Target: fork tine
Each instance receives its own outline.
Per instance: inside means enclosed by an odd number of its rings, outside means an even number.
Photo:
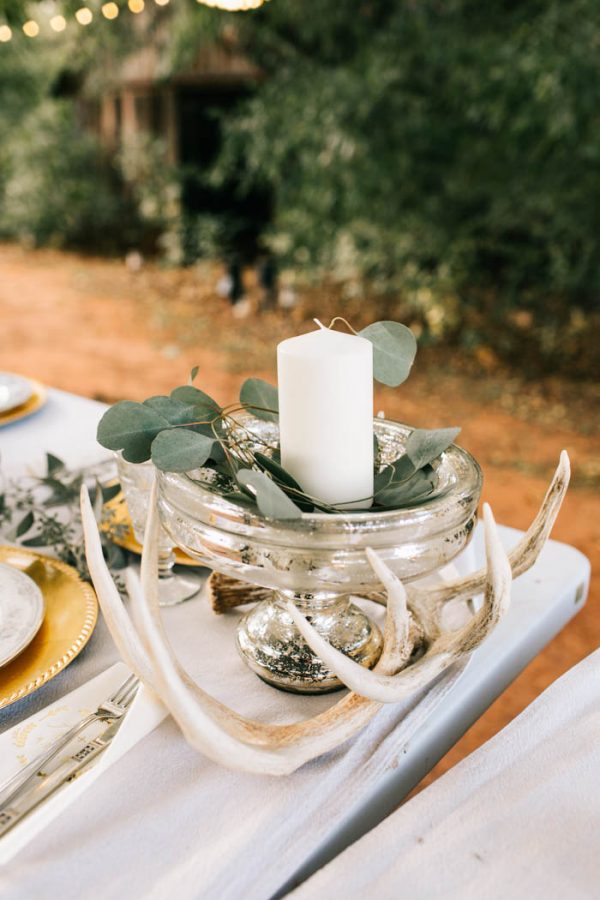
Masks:
[[[109,701],[116,704],[120,704],[123,697],[138,680],[135,675],[131,674],[117,689],[109,698]]]
[[[131,704],[136,694],[139,687],[139,683],[136,679],[136,683],[132,685],[126,694],[122,698],[119,703],[119,705],[127,709]]]

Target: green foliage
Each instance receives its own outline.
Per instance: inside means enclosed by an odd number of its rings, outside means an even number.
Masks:
[[[252,469],[240,469],[237,474],[237,481],[243,487],[248,489],[254,496],[260,512],[266,517],[278,519],[298,519],[301,515],[301,510],[274,481],[263,472]]]
[[[176,429],[160,432],[153,441],[151,447],[151,453],[152,461],[157,468],[163,471],[180,472],[185,472],[204,465],[211,455],[215,439],[183,428]]]
[[[600,207],[593,200],[600,190],[600,143],[597,125],[597,85],[600,78],[600,8],[594,0],[505,2],[402,0],[358,4],[353,0],[319,0],[318,14],[306,15],[305,0],[280,0],[239,21],[246,52],[267,70],[259,89],[229,126],[229,148],[221,167],[243,155],[249,175],[274,185],[276,216],[269,242],[285,264],[316,277],[333,276],[349,284],[364,282],[371,297],[379,294],[411,308],[424,324],[424,339],[452,338],[470,347],[485,342],[503,356],[518,355],[520,365],[533,367],[540,355],[555,367],[578,356],[587,336],[572,320],[574,310],[588,321],[600,310]],[[530,314],[531,325],[523,326],[511,320],[513,309]]]
[[[0,206],[0,236],[25,238],[34,244],[93,246],[99,251],[115,249],[113,224],[118,221],[123,232],[127,233],[127,220],[133,217],[122,196],[116,172],[102,156],[94,140],[82,134],[75,123],[71,106],[54,101],[44,101],[18,125],[12,128],[3,140],[1,161],[2,199]]]
[[[434,490],[436,481],[434,469],[432,465],[452,443],[460,431],[459,427],[433,430],[423,429],[413,429],[406,442],[405,453],[391,464],[386,466],[375,476],[375,505],[392,508],[397,508],[422,502]]]
[[[240,391],[240,402],[245,406],[250,409],[257,418],[267,421],[278,421],[278,393],[277,389],[262,379],[256,378],[249,378],[243,384]]]
[[[174,389],[169,396],[154,396],[140,403],[122,400],[105,412],[98,426],[97,439],[106,448],[121,451],[127,461],[139,463],[150,459],[159,470],[170,472],[196,472],[193,477],[203,486],[243,506],[256,504],[263,515],[273,518],[296,518],[303,512],[321,511],[336,514],[344,510],[305,493],[299,483],[281,464],[279,448],[246,427],[241,438],[237,434],[235,413],[245,410],[266,421],[277,421],[279,405],[277,389],[261,379],[250,378],[242,385],[239,403],[222,408],[204,392],[189,384]],[[356,498],[373,502],[373,508],[399,508],[425,501],[436,487],[435,463],[461,430],[448,428],[436,430],[414,429],[408,437],[404,455],[381,469],[379,445],[374,434],[374,494],[372,498]],[[398,365],[394,358],[394,348],[407,374],[415,352],[411,343],[406,354],[408,329],[398,328],[392,321],[373,325],[371,335],[385,376],[398,375]]]
[[[81,485],[86,481],[94,508],[101,509],[103,503],[120,491],[120,485],[105,486],[98,483],[103,467],[83,473],[68,470],[62,460],[48,452],[47,457],[47,475],[39,477],[30,476],[13,480],[2,477],[2,491],[0,495],[0,539],[4,542],[13,542],[29,548],[43,548],[76,569],[84,579],[90,580],[86,562],[79,503]],[[101,538],[104,554],[110,567],[116,572],[128,563],[125,551],[111,543],[109,536],[101,530]]]
[[[373,352],[374,378],[381,383],[394,387],[398,386],[406,380],[410,372],[417,350],[416,340],[410,329],[400,323],[383,321],[374,323],[361,330],[359,334],[373,344]]]
[[[120,401],[105,412],[98,425],[97,440],[103,446],[114,451],[121,451],[125,460],[134,463],[140,463],[150,459],[152,443],[155,437],[171,425],[168,419],[147,404],[130,401]]]

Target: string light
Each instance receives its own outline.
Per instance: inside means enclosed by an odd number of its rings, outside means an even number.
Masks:
[[[80,25],[85,26],[91,23],[93,19],[93,13],[89,8],[83,7],[75,12],[75,17]]]
[[[22,27],[25,35],[32,38],[37,36],[40,30],[39,25],[33,20],[27,20]]]
[[[119,8],[115,2],[107,2],[101,7],[102,13],[107,19],[112,20],[117,18],[119,14]]]
[[[67,24],[65,18],[61,15],[56,15],[50,19],[50,26],[53,30],[57,32],[61,32],[65,30]]]
[[[212,8],[216,8],[227,11],[246,11],[259,8],[267,0],[197,0],[197,2]]]
[[[209,7],[232,12],[256,9],[269,0],[197,0],[198,3]],[[75,11],[74,16],[79,25],[86,26],[92,23],[94,16],[93,12],[88,6],[83,6]],[[119,16],[120,10],[119,5],[113,0],[109,2],[103,2],[101,8],[102,15],[109,20],[114,20]],[[40,24],[31,18],[22,25],[22,31],[27,37],[34,38],[40,34]],[[57,33],[65,31],[67,27],[67,21],[63,15],[54,15],[49,21],[50,27]],[[131,13],[136,14],[143,12],[146,7],[146,0],[127,0],[127,5]],[[6,43],[12,40],[13,32],[9,24],[0,24],[0,43]],[[171,0],[154,0],[155,6],[166,7]]]

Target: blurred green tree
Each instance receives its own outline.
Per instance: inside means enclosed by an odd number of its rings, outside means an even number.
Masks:
[[[519,308],[547,329],[535,339],[551,355],[568,345],[565,323],[576,332],[584,314],[600,310],[600,206],[595,199],[600,191],[600,7],[595,0],[529,0],[520,3],[509,0],[386,0],[320,0],[310,15],[305,0],[274,0],[256,14],[239,20],[244,49],[265,68],[265,82],[229,129],[229,146],[223,164],[243,153],[250,177],[262,177],[274,185],[277,209],[271,243],[293,264],[349,278],[367,278],[372,288],[401,293],[424,311],[431,332],[458,329],[464,341],[492,340],[499,349],[515,328],[507,319]],[[521,328],[527,330],[528,315],[520,315]]]

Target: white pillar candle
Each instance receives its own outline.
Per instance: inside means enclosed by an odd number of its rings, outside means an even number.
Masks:
[[[370,506],[373,492],[373,346],[364,338],[321,327],[315,331],[283,341],[278,346],[278,375],[281,464],[297,481],[307,494],[333,505],[344,505],[348,508]]]

